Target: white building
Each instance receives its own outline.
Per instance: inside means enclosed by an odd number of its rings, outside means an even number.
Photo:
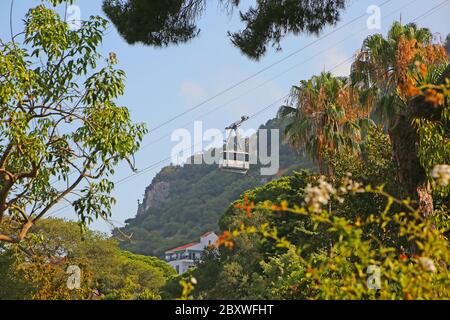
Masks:
[[[165,252],[165,258],[168,263],[175,268],[178,274],[182,274],[195,265],[195,263],[199,261],[202,253],[207,247],[214,246],[218,238],[218,236],[213,232],[207,232],[200,237],[200,242],[192,243],[177,247],[172,249]]]

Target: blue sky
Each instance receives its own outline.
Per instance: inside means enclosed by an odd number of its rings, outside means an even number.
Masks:
[[[230,17],[224,14],[217,5],[217,1],[207,0],[210,4],[206,13],[199,23],[201,30],[200,36],[187,44],[160,49],[138,45],[128,45],[118,34],[111,24],[100,51],[106,56],[111,50],[117,54],[120,67],[127,75],[125,95],[119,99],[120,104],[128,106],[135,121],[145,122],[150,130],[169,119],[281,59],[315,41],[317,37],[306,35],[286,38],[282,43],[283,50],[276,53],[272,48],[266,56],[257,62],[247,59],[231,44],[225,32],[239,30],[242,26],[237,15]],[[222,129],[245,114],[251,114],[269,105],[289,92],[290,86],[321,71],[333,69],[336,74],[347,75],[350,63],[342,63],[356,52],[366,35],[373,33],[385,33],[394,20],[401,18],[405,24],[444,1],[440,0],[394,0],[381,7],[381,30],[369,30],[366,25],[369,14],[303,50],[282,62],[188,114],[154,131],[145,138],[143,149],[138,153],[136,159],[139,170],[168,157],[175,142],[170,142],[170,133],[176,128],[184,128],[193,131],[193,120],[202,120],[204,129],[213,128]],[[113,210],[113,220],[121,222],[136,215],[137,200],[141,199],[145,188],[160,169],[169,162],[157,166],[145,173],[117,186],[114,195],[118,201]],[[445,5],[418,21],[419,25],[430,28],[436,36],[444,38],[450,31],[448,20],[450,13],[450,0]],[[326,28],[322,36],[364,14],[369,6],[382,4],[385,0],[353,0],[337,26]],[[16,34],[22,30],[21,20],[28,9],[41,2],[36,0],[15,0],[13,11],[13,29]],[[0,38],[6,41],[10,38],[9,13],[10,0],[2,0],[0,4]],[[93,14],[103,16],[100,0],[75,0],[81,11],[81,18],[86,19]],[[277,108],[272,107],[246,123],[246,129],[255,128],[276,114]],[[121,165],[116,172],[115,179],[119,180],[132,173],[126,165]],[[104,221],[97,221],[91,227],[104,231],[110,230]],[[61,217],[76,218],[69,208],[59,213]],[[244,1],[243,8],[254,1]],[[57,9],[63,13],[63,6]],[[217,111],[209,112],[219,107]]]

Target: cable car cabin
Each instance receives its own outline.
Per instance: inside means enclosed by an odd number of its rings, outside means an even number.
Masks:
[[[224,171],[231,172],[246,174],[250,167],[249,154],[248,150],[249,143],[248,139],[244,139],[244,143],[242,145],[241,142],[242,142],[238,128],[242,125],[242,123],[248,120],[250,118],[247,116],[242,116],[241,119],[235,122],[226,128],[224,129],[229,130],[227,141],[226,139],[225,149],[222,153],[219,164],[219,168]]]
[[[219,165],[219,168],[224,171],[237,173],[246,174],[250,167],[249,156],[248,152],[237,151],[231,150],[233,151],[223,151],[221,161]]]

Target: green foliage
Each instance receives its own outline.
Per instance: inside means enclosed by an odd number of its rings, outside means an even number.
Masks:
[[[125,261],[126,260],[133,261],[142,263],[148,266],[162,270],[166,278],[168,278],[176,274],[175,273],[175,272],[173,267],[172,267],[164,261],[158,258],[151,256],[147,256],[135,254],[127,251],[121,251],[121,254]]]
[[[444,207],[436,211],[436,219],[425,222],[407,202],[399,201],[385,191],[399,194],[388,136],[378,127],[371,127],[360,155],[348,153],[345,149],[328,152],[324,157],[334,173],[331,179],[341,187],[334,187],[317,176],[304,171],[272,181],[264,185],[246,192],[226,210],[220,221],[222,231],[220,256],[206,260],[189,273],[198,283],[193,294],[194,299],[372,299],[378,298],[389,299],[445,298],[449,294],[446,288],[450,280],[444,270],[439,267],[439,261],[446,261],[442,268],[448,263],[449,253],[448,240],[440,236],[449,232],[448,209]],[[368,289],[366,283],[368,278],[367,267],[371,265],[379,265],[382,271],[382,292]],[[439,272],[422,275],[424,268],[430,265],[430,258]],[[360,181],[367,185],[385,185],[383,189],[364,188],[354,181]],[[173,290],[168,297],[177,297],[179,293]]]
[[[436,228],[429,219],[425,219],[406,201],[399,200],[385,193],[382,188],[374,189],[366,187],[347,178],[336,188],[323,181],[316,187],[308,186],[305,191],[305,205],[289,207],[286,203],[276,208],[269,201],[252,207],[252,211],[273,210],[292,213],[310,219],[316,230],[322,230],[330,235],[332,240],[327,250],[309,251],[309,245],[317,239],[313,238],[294,246],[288,239],[279,234],[277,225],[265,225],[255,228],[244,226],[227,233],[221,239],[221,243],[227,244],[243,235],[259,235],[264,239],[271,239],[279,248],[285,248],[285,252],[260,262],[264,272],[258,274],[260,281],[266,284],[267,293],[271,298],[282,299],[302,298],[313,299],[448,299],[450,295],[449,287],[450,279],[447,269],[450,261],[450,249],[448,241],[443,235],[448,229]],[[387,203],[383,211],[357,220],[350,219],[326,207],[328,201],[322,201],[317,196],[318,189],[325,199],[337,198],[345,202],[344,196],[361,193],[371,193],[386,197]],[[371,225],[377,225],[386,231],[391,228],[397,231],[399,236],[407,240],[408,247],[401,247],[397,241],[393,246],[369,231]],[[378,288],[367,285],[371,280],[371,271],[374,267],[380,270],[380,281],[373,282]],[[405,211],[394,212],[392,203],[402,205]]]
[[[269,256],[280,252],[271,241],[264,241],[257,235],[243,235],[236,240],[233,252],[222,248],[219,253],[214,250],[206,252],[202,258],[202,263],[188,273],[170,281],[164,288],[164,297],[174,299],[181,295],[179,283],[181,279],[187,280],[191,277],[196,278],[198,282],[193,293],[194,298],[201,299],[263,299],[269,297],[264,289],[266,283],[259,278],[262,271],[260,262],[265,260]],[[222,230],[228,230],[240,227],[243,223],[254,226],[259,226],[271,221],[282,229],[281,233],[289,235],[291,240],[299,242],[311,237],[305,227],[304,220],[300,221],[293,216],[280,216],[277,212],[272,213],[268,210],[263,210],[252,213],[251,217],[242,214],[240,210],[236,209],[231,205],[221,219],[220,224]],[[267,184],[248,191],[240,197],[242,201],[245,197],[254,202],[270,199],[277,203],[287,199],[294,201],[298,196],[302,188],[306,186],[308,177],[307,172],[302,172],[291,176],[287,176],[272,181]]]
[[[13,269],[15,259],[12,251],[3,251],[4,249],[0,251],[0,300],[4,300],[8,299],[13,300],[18,300],[23,299],[27,289],[27,285],[24,279],[20,279],[14,276],[14,267]]]
[[[435,202],[435,209],[433,219],[435,225],[448,230],[450,226],[450,221],[448,213],[450,206],[450,183],[449,185],[450,169],[447,163],[450,163],[450,111],[449,107],[450,93],[450,80],[448,77],[443,85],[426,85],[424,90],[431,89],[432,97],[442,96],[442,104],[440,112],[441,121],[416,120],[417,131],[420,136],[420,142],[418,150],[421,163],[426,169],[429,181],[433,183],[433,195]],[[447,67],[447,77],[450,69]]]
[[[446,164],[450,163],[450,77],[443,86],[433,86],[443,91],[440,93],[436,92],[436,94],[442,94],[444,98],[443,104],[438,112],[440,113],[440,121],[424,119],[417,119],[415,123],[420,138],[420,142],[418,150],[418,154],[421,164],[426,170],[429,179],[431,178],[433,169],[440,164]],[[444,195],[449,194],[450,186],[439,189],[440,193]]]
[[[362,146],[362,150],[361,154],[357,154],[353,153],[346,148],[342,148],[337,150],[327,150],[324,154],[325,161],[333,174],[331,177],[333,182],[337,183],[346,177],[350,174],[353,179],[366,185],[375,186],[384,186],[384,190],[395,196],[399,196],[399,189],[396,174],[396,167],[392,155],[392,147],[388,135],[384,133],[381,127],[371,126]],[[336,209],[341,214],[353,219],[365,214],[382,211],[386,203],[386,198],[371,194],[359,194],[350,197]]]
[[[342,0],[333,1],[325,0],[312,2],[306,1],[258,1],[256,7],[252,7],[246,12],[241,14],[241,20],[246,24],[244,30],[237,33],[231,33],[231,41],[246,55],[254,59],[258,59],[266,53],[267,47],[270,44],[277,49],[281,50],[280,42],[286,35],[291,33],[297,35],[304,32],[318,34],[327,25],[333,25],[339,20],[341,11],[344,10],[346,3]]]
[[[114,299],[160,299],[160,289],[168,279],[175,275],[174,269],[162,260],[152,257],[147,257],[120,250],[117,241],[97,232],[87,231],[81,234],[77,223],[54,219],[41,220],[31,231],[30,238],[20,251],[15,245],[0,253],[1,270],[4,274],[0,294],[0,299],[88,299],[93,297],[94,292],[97,298]],[[69,265],[77,265],[82,271],[81,289],[72,291],[67,288],[67,280],[69,276],[66,272]]]
[[[333,150],[327,150],[324,154],[325,161],[330,168],[335,180],[339,181],[349,173],[357,180],[374,186],[389,183],[390,185],[390,190],[394,191],[395,179],[395,166],[392,157],[392,147],[388,135],[384,133],[381,127],[371,126],[365,139],[361,147],[362,151],[361,154],[355,154],[344,148]],[[387,181],[386,177],[391,177]]]
[[[261,261],[261,266],[263,270],[261,278],[263,278],[266,285],[266,289],[269,299],[308,299],[311,293],[311,282],[307,277],[307,270],[301,258],[292,247],[288,251],[280,255],[270,257],[267,262],[265,261]]]
[[[371,35],[366,38],[352,65],[350,79],[335,77],[325,72],[308,80],[300,81],[300,85],[293,87],[293,106],[281,107],[279,117],[288,121],[285,134],[288,141],[296,149],[304,148],[310,156],[319,166],[323,174],[333,175],[330,166],[350,164],[350,159],[355,159],[361,154],[370,125],[376,122],[388,132],[392,146],[391,150],[402,197],[414,199],[424,216],[433,216],[433,198],[428,187],[432,169],[437,165],[447,163],[449,154],[448,145],[449,134],[448,129],[448,90],[445,86],[450,70],[448,57],[442,45],[434,42],[432,32],[426,28],[420,28],[414,23],[404,25],[396,21],[390,29],[386,37],[380,34]],[[345,152],[349,159],[340,159],[335,163],[330,163],[325,168],[323,156],[334,152]]]
[[[55,11],[40,5],[29,10],[24,19],[25,30],[10,42],[0,41],[0,241],[16,243],[24,239],[30,227],[43,217],[62,199],[71,196],[75,197],[72,203],[83,227],[96,218],[109,216],[115,200],[110,195],[114,186],[110,178],[119,161],[130,160],[138,149],[146,129],[143,124],[134,124],[126,107],[118,106],[115,101],[124,91],[125,73],[115,68],[116,58],[114,53],[104,60],[97,51],[102,41],[107,21],[99,17],[92,17],[83,23],[78,31],[70,31],[67,25]]]
[[[334,173],[333,180],[339,182],[350,174],[356,180],[368,185],[378,186],[384,184],[386,190],[395,195],[398,195],[398,185],[395,178],[395,167],[392,160],[390,143],[388,137],[378,127],[372,127],[369,132],[363,148],[362,155],[355,154],[344,148],[334,151],[330,150],[325,154],[324,158],[332,173]],[[279,235],[285,237],[294,244],[299,244],[313,237],[317,240],[311,246],[310,250],[317,250],[325,247],[329,239],[326,233],[315,230],[308,219],[287,213],[283,213],[268,211],[263,211],[252,214],[250,218],[242,216],[241,212],[234,207],[235,203],[229,207],[220,220],[221,230],[230,230],[239,228],[241,224],[261,225],[265,223],[278,226]],[[260,203],[268,200],[280,206],[285,200],[292,205],[302,205],[304,201],[304,191],[307,185],[317,181],[317,177],[305,171],[301,171],[274,181],[255,189],[245,192],[238,201],[242,201],[246,197],[249,202]],[[350,219],[355,219],[361,215],[381,211],[386,204],[386,198],[371,194],[358,194],[350,197],[343,203],[335,202],[331,204],[334,210]],[[262,247],[266,256],[278,251],[269,244]],[[386,232],[384,237],[388,239]]]
[[[326,25],[334,24],[339,20],[341,11],[345,9],[345,1],[341,0],[337,1],[328,0],[316,1],[258,1],[245,12],[240,12],[241,20],[246,27],[241,31],[236,33],[229,33],[232,43],[239,48],[241,52],[253,59],[257,59],[264,55],[269,45],[280,49],[280,42],[286,35],[291,34],[297,35],[304,32],[311,33],[319,33]],[[136,0],[121,1],[113,0],[103,0],[103,9],[105,13],[128,43],[142,43],[158,47],[187,42],[198,36],[200,30],[197,26],[197,21],[206,10],[208,1],[204,0],[164,0],[158,1]],[[241,0],[218,0],[219,4],[230,14],[239,7]]]

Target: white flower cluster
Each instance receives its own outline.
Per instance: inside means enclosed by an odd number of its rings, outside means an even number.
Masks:
[[[351,179],[352,174],[351,173],[347,173],[347,174],[342,180],[339,190],[341,194],[356,193],[361,193],[365,192],[364,188],[362,184]]]
[[[315,212],[320,212],[321,208],[329,203],[332,196],[336,194],[336,190],[331,184],[326,181],[324,176],[321,176],[318,181],[318,186],[313,186],[310,184],[307,185],[305,189],[305,203],[309,208]]]
[[[436,166],[435,166],[432,172],[432,176],[436,181],[438,184],[444,187],[448,186],[450,183],[450,166],[448,165],[438,165]]]
[[[362,184],[354,181],[351,179],[351,175],[349,172],[342,180],[342,182],[339,188],[335,189],[331,184],[327,182],[325,177],[321,176],[318,181],[318,186],[313,186],[310,184],[308,184],[305,189],[305,196],[304,198],[306,206],[315,212],[320,212],[323,206],[325,206],[329,203],[332,198],[336,200],[340,203],[344,203],[344,199],[342,196],[349,194],[361,193],[366,192]]]
[[[436,273],[437,270],[435,265],[433,261],[429,258],[425,257],[420,257],[419,259],[419,263],[422,268],[426,271],[433,273]]]

